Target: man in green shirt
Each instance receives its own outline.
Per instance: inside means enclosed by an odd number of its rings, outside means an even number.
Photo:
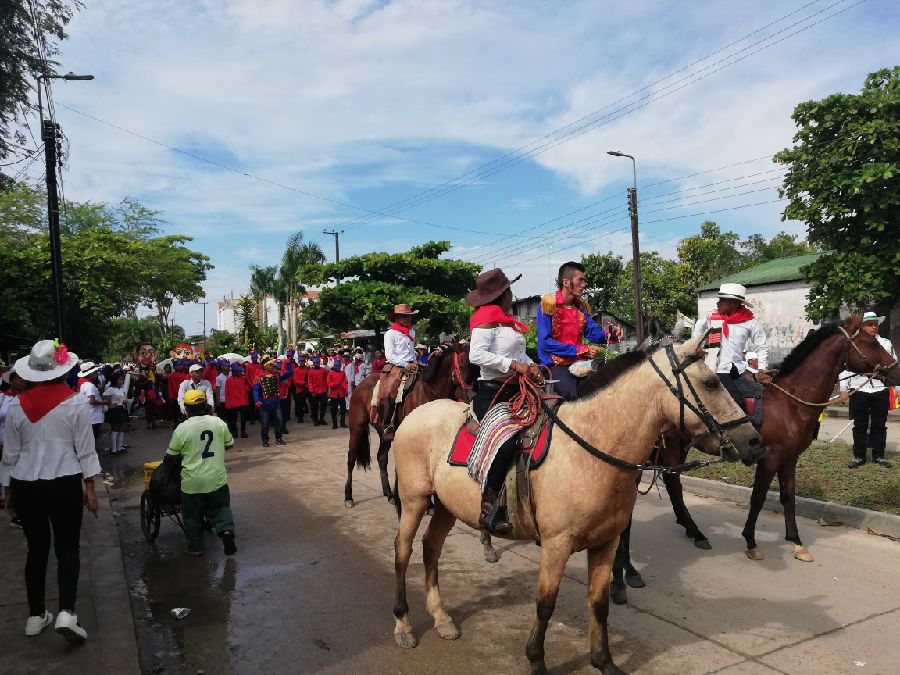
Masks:
[[[237,550],[234,539],[234,521],[231,509],[224,457],[225,450],[234,446],[234,440],[225,422],[219,418],[209,414],[209,404],[203,391],[198,389],[185,392],[184,404],[189,418],[174,431],[166,454],[182,458],[181,506],[189,554],[198,556],[203,554],[203,517],[207,518],[223,541],[225,555],[233,555]]]

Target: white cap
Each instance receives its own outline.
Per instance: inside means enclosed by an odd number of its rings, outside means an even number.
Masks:
[[[750,351],[745,353],[745,360],[748,361],[752,359],[754,359],[758,360],[758,355],[756,352]]]
[[[201,371],[202,370],[202,366],[198,364],[194,364],[189,367],[189,372]]]

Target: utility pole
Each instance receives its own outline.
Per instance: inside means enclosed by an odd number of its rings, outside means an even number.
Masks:
[[[339,235],[343,233],[343,230],[337,231],[333,231],[323,230],[323,234],[331,235],[335,237],[335,262],[340,262]]]
[[[44,144],[49,228],[49,241],[51,268],[55,332],[61,342],[66,341],[64,317],[64,288],[63,290],[58,196],[56,174],[58,142],[60,129],[58,124],[51,120],[42,120],[42,140]]]
[[[636,162],[633,156],[617,151],[608,151],[607,154],[618,157],[626,157],[632,160],[633,166],[633,187],[627,190],[631,227],[633,266],[633,287],[635,311],[636,338],[639,345],[644,339],[644,322],[642,305],[639,238],[638,217],[637,186],[636,179]]]
[[[203,306],[203,331],[204,343],[206,339],[206,308],[208,301],[202,302],[197,302]],[[204,347],[205,349],[205,344]]]

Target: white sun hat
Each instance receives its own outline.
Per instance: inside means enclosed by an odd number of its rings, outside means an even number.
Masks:
[[[85,361],[80,365],[80,369],[78,375],[80,377],[85,377],[99,370],[100,366],[91,361]]]
[[[876,321],[879,325],[885,320],[885,316],[878,316],[875,312],[871,311],[866,311],[863,316],[863,322]]]
[[[42,382],[52,380],[66,375],[78,362],[77,355],[68,351],[64,345],[58,345],[52,340],[41,340],[34,345],[29,355],[17,360],[14,367],[15,372],[26,381],[33,382]]]
[[[743,285],[736,283],[722,283],[718,292],[718,298],[723,299],[735,299],[747,306],[753,308],[752,304],[746,301],[746,289]]]

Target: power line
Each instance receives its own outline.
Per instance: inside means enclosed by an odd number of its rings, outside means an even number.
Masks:
[[[542,140],[556,136],[559,132],[594,116],[598,113],[653,86],[649,85],[567,125],[558,129],[531,143],[436,187],[421,192],[382,209],[389,212],[403,211],[454,191],[476,180],[481,180],[584,134],[602,124],[606,124],[655,102],[730,66],[774,46],[839,14],[865,1],[860,0],[788,35],[753,50],[757,46],[849,0],[839,0],[830,5],[776,32],[661,89],[674,88],[665,93],[654,92],[600,118],[582,125],[552,141],[548,141],[524,154],[520,152]],[[342,224],[345,228],[365,223],[366,216]],[[773,25],[813,4],[811,2],[769,24]],[[758,29],[731,44],[736,44],[764,29]],[[700,63],[728,47],[724,47],[694,63]],[[682,70],[682,68],[656,82],[668,79]],[[501,165],[485,173],[484,169],[498,163]],[[724,63],[705,74],[697,77],[699,73]],[[749,52],[738,58],[733,58],[743,52]],[[675,88],[681,81],[686,83]]]

